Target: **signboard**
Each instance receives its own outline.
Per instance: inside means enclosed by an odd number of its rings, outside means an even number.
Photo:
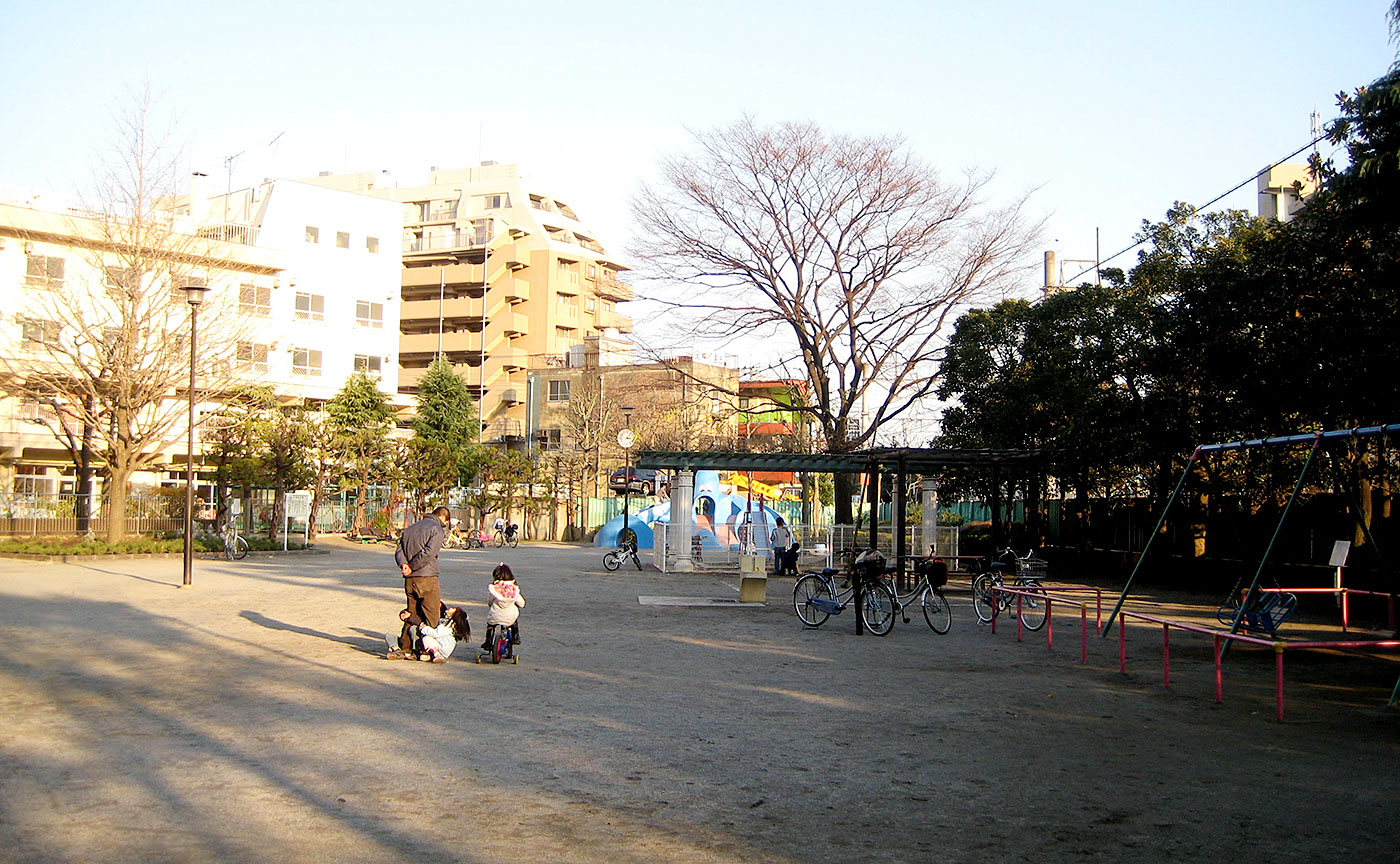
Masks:
[[[1351,543],[1348,541],[1335,541],[1329,562],[1329,566],[1336,567],[1341,567],[1346,566],[1346,560],[1348,556]]]
[[[311,496],[309,492],[294,492],[285,494],[286,516],[290,519],[307,519],[310,515]]]

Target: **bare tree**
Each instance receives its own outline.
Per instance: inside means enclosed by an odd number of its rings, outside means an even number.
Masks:
[[[29,255],[25,294],[23,349],[0,361],[5,392],[53,406],[57,417],[47,425],[80,466],[101,462],[110,495],[106,536],[111,543],[124,537],[127,487],[133,475],[162,463],[183,434],[186,403],[179,398],[188,381],[190,312],[181,285],[209,285],[211,274],[240,268],[219,256],[219,244],[181,229],[172,205],[181,180],[179,154],[153,128],[153,104],[149,92],[137,92],[125,114],[118,115],[113,143],[100,160],[91,201],[75,213],[36,215],[24,231],[26,242],[64,250],[72,255]],[[201,314],[200,387],[221,391],[230,384],[238,325],[229,301],[208,303]]]
[[[632,204],[641,235],[635,252],[658,297],[689,323],[688,338],[786,346],[787,358],[768,363],[775,377],[804,379],[810,384],[809,397],[798,409],[814,418],[827,452],[848,452],[871,443],[881,427],[910,409],[933,391],[943,328],[963,305],[1003,292],[1013,283],[1039,229],[1023,216],[1024,196],[1003,207],[987,207],[980,199],[990,175],[969,171],[957,182],[946,182],[893,138],[835,136],[812,124],[786,123],[763,129],[747,118],[730,127],[696,136],[696,151],[663,160],[659,184],[643,188]],[[838,519],[849,521],[849,488],[837,490]]]

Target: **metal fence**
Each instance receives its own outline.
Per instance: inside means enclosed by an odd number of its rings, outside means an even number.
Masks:
[[[851,525],[813,525],[789,524],[794,537],[799,544],[798,570],[842,565],[844,561],[841,554],[844,550],[869,548],[866,533]],[[691,560],[697,570],[738,571],[739,556],[748,539],[741,526],[739,544],[716,548],[699,546],[694,534],[691,541]],[[939,556],[954,557],[958,555],[958,527],[937,525],[933,541],[924,541],[921,525],[906,528],[906,550],[909,555],[921,557],[926,555],[931,542]],[[652,561],[663,573],[673,570],[682,533],[680,525],[655,523],[653,539]],[[772,569],[772,548],[767,532],[768,526],[760,524],[761,531],[753,539],[755,553],[766,558],[768,568]],[[886,529],[879,532],[877,549],[891,561],[895,554],[894,531]]]
[[[109,495],[39,494],[0,492],[0,536],[17,536],[103,534],[108,530],[111,501]],[[184,494],[182,488],[177,495],[161,492],[130,494],[126,498],[125,533],[129,535],[146,535],[181,532],[183,528]],[[78,517],[84,498],[90,506],[90,514],[85,520]]]

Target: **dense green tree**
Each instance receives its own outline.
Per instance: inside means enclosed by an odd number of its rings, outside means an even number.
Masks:
[[[285,496],[287,492],[301,489],[313,481],[316,475],[308,454],[313,440],[304,410],[275,408],[264,414],[258,426],[259,468],[265,483],[273,490],[273,505],[269,519],[268,538],[274,541],[282,528],[285,514]]]
[[[389,435],[394,426],[394,416],[387,397],[378,387],[377,382],[361,371],[347,379],[346,384],[325,406],[334,449],[340,454],[343,469],[342,482],[346,486],[355,488],[356,506],[353,529],[365,527],[365,499],[369,485],[375,481],[379,463],[390,452]]]
[[[456,372],[449,361],[439,358],[430,365],[418,384],[417,416],[412,425],[417,438],[437,444],[438,448],[420,448],[423,453],[433,452],[437,458],[447,458],[455,468],[456,476],[448,485],[467,483],[477,474],[482,457],[477,442],[480,428],[475,400],[466,381]]]

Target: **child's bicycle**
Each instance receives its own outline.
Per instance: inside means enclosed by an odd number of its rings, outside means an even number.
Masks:
[[[623,564],[630,560],[639,571],[643,569],[635,547],[627,544],[617,549],[607,552],[603,558],[603,564],[608,571],[616,571]]]
[[[515,644],[512,639],[512,629],[510,625],[487,624],[486,644],[490,646],[488,650],[478,647],[475,662],[480,664],[484,658],[489,658],[491,663],[498,664],[503,660],[508,660],[514,664],[518,664],[518,656],[515,651]]]

